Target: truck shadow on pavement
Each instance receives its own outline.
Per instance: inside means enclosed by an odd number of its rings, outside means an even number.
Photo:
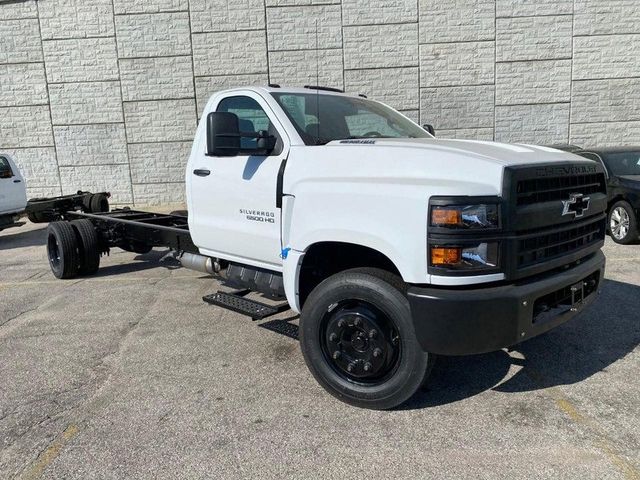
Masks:
[[[167,257],[168,250],[153,250],[144,254],[137,254],[132,261],[127,261],[126,263],[106,265],[100,267],[98,271],[91,277],[101,277],[138,272],[161,267],[170,270],[182,268],[181,264],[172,257]]]
[[[402,409],[412,409],[443,405],[462,400],[491,389],[499,392],[512,393],[532,391],[559,385],[569,385],[582,381],[603,370],[633,351],[640,342],[640,286],[606,279],[602,287],[602,294],[587,311],[552,331],[515,346],[510,353],[504,350],[481,355],[462,357],[441,357],[434,368],[431,377],[421,392],[417,393]],[[513,366],[519,370],[505,380]]]
[[[10,231],[12,233],[0,235],[0,251],[18,248],[23,248],[37,246],[45,246],[47,238],[46,228],[19,231],[19,227],[14,231]]]

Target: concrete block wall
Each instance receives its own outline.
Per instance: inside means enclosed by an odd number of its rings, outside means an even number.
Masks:
[[[640,1],[631,0],[256,0],[0,0],[0,150],[14,153],[27,178],[30,197],[70,193],[78,189],[111,190],[115,204],[176,204],[184,201],[184,171],[198,117],[211,93],[223,88],[272,82],[292,86],[321,83],[383,100],[418,122],[435,124],[438,136],[544,144],[572,142],[581,145],[620,145],[640,143]]]

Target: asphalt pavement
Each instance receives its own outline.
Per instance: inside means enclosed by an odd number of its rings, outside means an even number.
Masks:
[[[257,478],[510,478],[640,479],[640,246],[619,246],[606,239],[607,271],[600,297],[594,306],[561,327],[509,350],[468,357],[440,358],[426,387],[401,409],[385,412],[362,410],[343,404],[324,392],[306,369],[295,337],[296,317],[289,312],[261,322],[203,303],[202,296],[218,290],[218,283],[205,275],[180,268],[159,250],[143,255],[113,250],[94,277],[60,281],[49,270],[44,243],[46,226],[29,224],[0,232],[0,478],[36,479]]]

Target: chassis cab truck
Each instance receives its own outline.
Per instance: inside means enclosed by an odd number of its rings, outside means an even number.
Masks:
[[[606,186],[603,168],[595,162],[550,148],[461,140],[439,140],[406,117],[382,103],[320,87],[289,89],[272,86],[227,90],[211,96],[196,132],[186,172],[188,216],[160,215],[126,209],[97,214],[69,213],[76,220],[49,225],[49,260],[58,277],[94,272],[100,254],[115,246],[135,251],[156,246],[170,246],[184,266],[211,273],[243,291],[215,293],[205,300],[261,319],[279,309],[245,297],[248,291],[283,300],[300,315],[299,336],[303,357],[316,380],[336,398],[364,408],[387,409],[403,403],[421,386],[436,356],[476,354],[511,346],[562,324],[592,303],[603,279],[605,260],[601,250],[605,233]]]

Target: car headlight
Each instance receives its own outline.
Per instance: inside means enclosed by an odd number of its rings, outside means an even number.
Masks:
[[[494,269],[499,266],[499,247],[498,242],[484,242],[471,245],[461,245],[457,246],[447,245],[430,245],[430,266],[444,268],[449,270],[462,271],[487,270]]]
[[[495,229],[499,228],[499,210],[497,204],[476,204],[474,205],[432,205],[430,215],[430,225],[433,227],[463,230],[480,229]]]

